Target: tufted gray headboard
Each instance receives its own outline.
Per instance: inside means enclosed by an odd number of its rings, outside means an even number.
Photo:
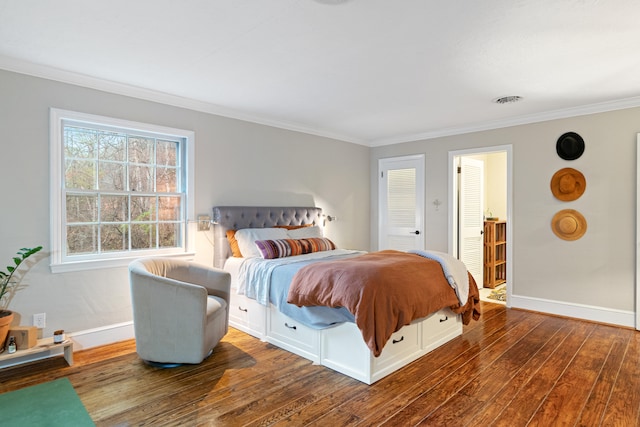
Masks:
[[[222,268],[226,259],[232,256],[231,250],[226,235],[227,230],[236,230],[244,228],[265,228],[280,225],[300,225],[311,224],[323,227],[322,209],[317,207],[273,207],[251,206],[220,206],[213,208],[214,236],[214,267]]]

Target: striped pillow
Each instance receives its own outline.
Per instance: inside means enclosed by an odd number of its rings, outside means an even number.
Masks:
[[[303,239],[289,239],[267,240],[256,240],[255,243],[262,256],[263,259],[271,259],[306,254],[314,252],[327,251],[336,249],[335,245],[329,238],[307,238]]]

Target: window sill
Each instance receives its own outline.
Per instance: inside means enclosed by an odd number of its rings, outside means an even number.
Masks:
[[[180,252],[178,253],[165,253],[140,255],[136,255],[125,257],[107,259],[74,261],[54,264],[50,264],[51,273],[61,273],[99,269],[122,267],[126,267],[134,260],[145,257],[155,256],[192,259],[195,255],[195,252]]]

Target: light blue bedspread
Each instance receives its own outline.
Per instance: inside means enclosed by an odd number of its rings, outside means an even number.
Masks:
[[[305,307],[300,307],[287,303],[287,297],[291,281],[296,272],[303,267],[311,263],[338,259],[356,256],[366,252],[341,249],[331,251],[317,252],[309,254],[275,259],[249,258],[242,263],[238,273],[239,293],[256,300],[261,304],[267,306],[271,303],[278,308],[280,312],[314,329],[323,329],[344,322],[354,322],[354,317],[346,308],[334,308],[317,306]],[[408,252],[440,262],[443,272],[451,287],[455,290],[461,305],[466,304],[469,292],[468,272],[465,265],[460,261],[447,253],[434,251],[412,250]]]
[[[277,307],[279,311],[313,329],[322,329],[346,322],[354,322],[354,316],[345,308],[334,308],[317,306],[307,307],[299,307],[287,303],[287,295],[292,278],[299,269],[311,263],[356,256],[366,252],[350,250],[337,249],[333,251],[316,252],[311,254],[268,260],[257,258],[248,259],[244,261],[239,270],[240,292],[266,306],[270,303]]]

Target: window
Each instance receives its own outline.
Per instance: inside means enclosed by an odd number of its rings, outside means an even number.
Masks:
[[[57,272],[103,267],[127,265],[133,258],[155,255],[193,255],[194,234],[187,218],[193,218],[193,132],[61,110],[51,109],[51,195],[52,271]]]

